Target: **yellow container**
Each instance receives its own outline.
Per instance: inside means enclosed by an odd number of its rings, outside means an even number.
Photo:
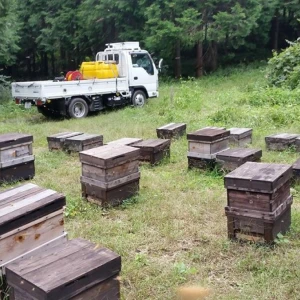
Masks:
[[[80,71],[83,76],[84,79],[88,79],[97,78],[99,79],[114,78],[118,77],[118,72],[117,65],[114,63],[108,63],[101,61],[97,62],[84,62],[81,64]]]

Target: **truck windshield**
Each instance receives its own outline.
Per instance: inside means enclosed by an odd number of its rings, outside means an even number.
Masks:
[[[131,55],[132,63],[133,67],[141,67],[145,69],[148,74],[152,75],[154,74],[154,70],[152,62],[148,54],[146,53],[132,53]]]

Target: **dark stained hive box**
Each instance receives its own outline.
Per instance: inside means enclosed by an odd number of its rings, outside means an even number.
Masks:
[[[118,145],[107,145],[81,152],[80,153],[80,160],[82,164],[82,174],[81,178],[82,190],[82,196],[88,200],[104,206],[109,205],[113,206],[119,204],[124,200],[134,195],[138,192],[140,175],[139,170],[139,164],[140,150],[133,147]]]
[[[64,150],[70,152],[78,152],[98,147],[103,145],[103,137],[102,135],[88,134],[80,134],[82,135],[73,136],[75,137],[66,138],[64,142]]]
[[[280,151],[287,150],[289,147],[294,146],[295,146],[296,138],[300,136],[299,134],[281,133],[283,134],[276,134],[265,137],[266,146],[268,150],[273,150]]]
[[[65,139],[68,138],[84,134],[81,132],[63,132],[61,133],[55,134],[47,137],[48,145],[49,150],[57,150],[61,149],[62,150],[64,145]]]
[[[293,165],[293,178],[297,181],[299,181],[300,179],[300,159],[298,159]]]
[[[232,171],[248,161],[259,162],[262,156],[262,150],[246,148],[233,148],[235,149],[231,149],[223,151],[217,154],[216,157],[217,162],[221,168],[227,171]]]
[[[132,146],[140,149],[140,160],[143,161],[150,162],[151,165],[154,165],[158,163],[165,158],[169,158],[170,156],[170,146],[171,140],[167,139],[147,139],[149,140],[144,140],[140,142],[136,143],[135,142]]]
[[[103,248],[82,239],[74,239],[57,246],[50,247],[33,253],[30,257],[20,259],[8,265],[6,269],[6,273],[8,285],[12,287],[11,300],[60,300],[64,299],[80,300],[99,300],[101,299],[120,300],[120,287],[117,277],[121,269],[121,257],[109,249]]]
[[[299,152],[300,152],[300,137],[299,137],[298,138],[297,137],[295,141],[296,151]]]
[[[281,164],[271,164],[263,163],[247,162],[224,177],[224,182],[227,189],[227,205],[225,209],[228,222],[228,234],[230,238],[239,238],[251,240],[264,240],[267,242],[273,242],[279,232],[284,233],[288,230],[291,222],[291,211],[292,197],[290,193],[290,182],[292,175],[292,166]]]
[[[0,269],[9,262],[42,245],[60,237],[65,237],[64,229],[63,208],[66,202],[65,196],[52,190],[42,188],[36,185],[29,183],[5,191],[0,193]]]
[[[0,135],[0,182],[12,182],[24,179],[30,179],[34,177],[35,173],[34,158],[32,149],[32,145],[33,139],[32,135],[17,133],[11,133],[7,134]]]
[[[134,144],[135,143],[140,142],[143,140],[139,138],[120,138],[122,139],[115,140],[107,143],[107,145],[117,145],[130,146]]]
[[[156,129],[157,135],[158,138],[163,139],[167,139],[178,138],[186,134],[186,124],[184,123],[169,123],[169,124],[162,126]]]
[[[230,137],[229,138],[230,144],[237,146],[243,147],[244,146],[252,143],[252,128],[231,128],[229,129],[230,133]]]

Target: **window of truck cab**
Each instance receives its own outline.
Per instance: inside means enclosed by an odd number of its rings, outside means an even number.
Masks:
[[[147,53],[131,53],[131,58],[133,67],[139,67],[144,68],[144,69],[148,74],[153,75],[154,75],[154,70],[153,66],[152,61]]]

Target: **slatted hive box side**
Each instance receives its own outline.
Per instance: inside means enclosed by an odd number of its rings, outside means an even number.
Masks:
[[[65,139],[63,146],[65,151],[72,152],[78,152],[98,147],[103,146],[103,135],[87,134],[81,134],[83,135],[79,135]]]
[[[65,139],[68,138],[84,134],[81,132],[61,132],[47,137],[48,147],[50,151],[55,150],[62,150],[64,146]]]
[[[266,147],[268,150],[281,151],[287,150],[290,147],[295,145],[296,141],[296,140],[299,136],[299,134],[295,134],[284,133],[280,134],[276,134],[265,137]]]
[[[30,257],[12,263],[8,266],[6,271],[8,284],[13,287],[15,291],[15,300],[20,300],[19,296],[28,294],[26,299],[51,299],[55,300],[70,299],[86,299],[79,296],[93,296],[98,287],[104,295],[114,295],[115,299],[119,299],[118,283],[114,282],[121,269],[121,257],[108,249],[99,247],[87,241],[79,239],[75,239],[54,248],[41,251]]]
[[[186,124],[184,123],[169,123],[169,124],[162,126],[156,129],[158,139],[175,139],[180,137],[186,135]]]

